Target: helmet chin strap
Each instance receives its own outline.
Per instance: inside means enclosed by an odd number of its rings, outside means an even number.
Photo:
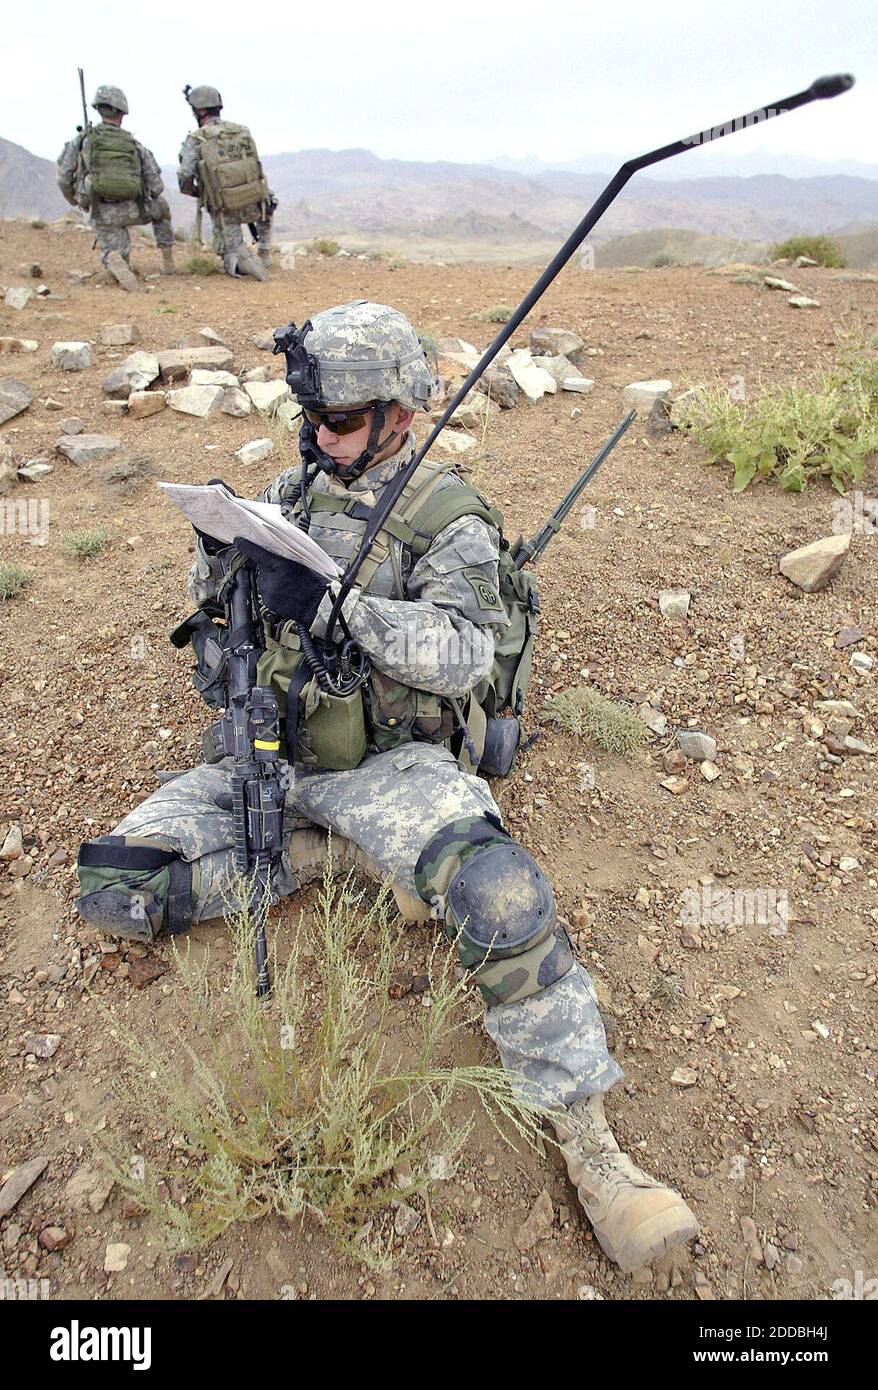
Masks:
[[[383,404],[376,404],[373,408],[374,417],[366,447],[350,464],[340,464],[317,445],[317,432],[308,420],[302,427],[299,436],[299,446],[303,459],[314,462],[322,470],[337,477],[345,484],[358,479],[373,461],[374,457],[402,434],[393,429],[384,440],[378,440],[385,423],[386,416]]]

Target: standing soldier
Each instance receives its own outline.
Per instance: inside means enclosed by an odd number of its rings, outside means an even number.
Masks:
[[[159,167],[151,151],[139,143],[130,132],[122,129],[122,122],[129,110],[126,96],[119,87],[104,85],[98,87],[92,104],[102,118],[98,126],[89,125],[66,144],[58,161],[60,190],[68,202],[88,212],[103,264],[125,290],[137,289],[137,280],[130,267],[130,226],[152,223],[156,244],[161,249],[163,274],[174,274],[173,235],[169,206],[164,196]]]
[[[251,276],[265,281],[270,254],[272,216],[277,203],[268,186],[252,135],[246,126],[221,119],[222,99],[218,90],[208,85],[186,86],[184,94],[195,114],[199,129],[188,135],[180,150],[178,180],[181,192],[199,198],[196,226],[199,231],[201,210],[206,206],[213,224],[214,248],[222,257],[226,273],[233,276]],[[242,224],[248,224],[257,245],[258,261],[243,243]]]

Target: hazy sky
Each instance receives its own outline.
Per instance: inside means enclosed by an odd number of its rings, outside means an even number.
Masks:
[[[629,0],[624,4],[484,0],[481,5],[453,0],[381,0],[377,3],[243,3],[239,0],[129,0],[32,0],[7,7],[4,19],[0,135],[54,160],[80,117],[76,66],[84,66],[89,101],[99,81],[122,85],[131,104],[130,128],[165,162],[173,162],[190,122],[181,91],[185,82],[216,84],[225,96],[225,113],[250,125],[262,153],[318,147],[365,147],[384,157],[474,162],[505,154],[561,161],[597,151],[633,154],[797,92],[821,74],[849,70],[858,78],[854,91],[685,155],[686,174],[709,173],[715,153],[764,149],[797,155],[878,162],[878,7],[873,0],[744,0],[726,6],[687,0]]]

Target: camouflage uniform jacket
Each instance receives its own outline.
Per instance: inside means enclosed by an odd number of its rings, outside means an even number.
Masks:
[[[378,672],[407,686],[442,696],[463,697],[491,672],[494,653],[494,633],[509,625],[498,595],[499,533],[480,518],[465,515],[442,529],[425,554],[415,561],[401,541],[390,538],[389,554],[376,571],[366,592],[356,586],[344,601],[343,611],[351,632]],[[411,432],[395,455],[368,470],[347,488],[322,471],[315,477],[308,494],[336,491],[348,498],[353,495],[369,506],[378,503],[386,486],[412,457],[416,443]],[[365,523],[343,515],[314,512],[308,534],[344,568],[358,551]],[[195,561],[189,576],[190,592],[197,603],[204,604],[216,594],[222,568],[222,557],[209,557],[198,540]],[[292,513],[293,502],[288,500],[299,482],[300,466],[283,472],[262,494],[262,500],[279,503],[286,515]],[[333,585],[321,604],[311,632],[322,636],[337,588]],[[451,472],[442,478],[436,489],[460,486],[462,481]]]
[[[157,206],[163,192],[163,182],[158,164],[152,152],[135,139],[134,143],[140,160],[142,179],[143,201],[126,200],[110,202],[90,197],[90,183],[86,151],[82,148],[85,135],[84,131],[67,143],[58,159],[58,184],[63,195],[68,202],[89,212],[92,225],[97,226],[119,227],[140,224],[162,214],[163,209]]]
[[[191,132],[184,141],[179,152],[178,184],[181,192],[190,196],[200,197],[198,181],[198,168],[200,156],[197,132]],[[265,210],[261,204],[255,203],[244,207],[233,214],[227,213],[219,215],[232,218],[241,224],[258,222],[264,215]],[[208,117],[203,125],[221,125],[226,124],[220,117]]]

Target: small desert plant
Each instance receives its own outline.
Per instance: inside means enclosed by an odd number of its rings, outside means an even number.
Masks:
[[[103,553],[110,541],[109,531],[102,527],[86,527],[78,530],[64,533],[62,540],[63,549],[68,554],[81,560],[95,557]]]
[[[533,1143],[542,1112],[515,1099],[508,1076],[496,1066],[448,1064],[444,1059],[459,1030],[475,1017],[476,1007],[468,977],[456,981],[450,955],[437,943],[428,966],[430,1009],[417,1009],[409,1024],[417,1035],[400,1046],[384,1038],[394,973],[404,946],[387,891],[357,885],[350,875],[336,886],[330,855],[314,907],[300,921],[291,955],[282,966],[270,941],[271,996],[260,1002],[253,989],[253,950],[258,906],[245,879],[232,882],[227,920],[234,938],[234,958],[218,983],[209,970],[209,959],[196,964],[184,949],[177,954],[184,997],[178,1047],[154,1052],[153,1042],[126,1037],[131,1064],[119,1085],[138,1095],[137,1133],[144,1130],[144,1113],[164,1132],[171,1128],[176,1160],[143,1160],[132,1174],[129,1150],[117,1135],[102,1154],[118,1182],[157,1217],[174,1245],[186,1249],[201,1247],[235,1222],[252,1221],[273,1212],[289,1220],[311,1215],[363,1261],[375,1258],[375,1235],[364,1240],[371,1226],[386,1233],[394,1199],[416,1200],[430,1179],[430,1155],[442,1154],[444,1171],[454,1168],[473,1121],[451,1122],[448,1112],[451,1100],[467,1096],[470,1110],[481,1104],[496,1126],[504,1118],[518,1135]],[[415,1185],[405,1194],[393,1183],[393,1168],[402,1162],[410,1165]]]
[[[186,269],[188,273],[195,275],[210,275],[218,273],[219,267],[218,262],[212,257],[199,254],[193,254],[186,263]]]
[[[720,381],[696,387],[672,412],[673,423],[687,431],[707,450],[709,463],[728,461],[734,469],[734,492],[743,491],[753,480],[774,478],[783,490],[802,492],[811,480],[826,476],[835,490],[843,494],[849,484],[862,481],[866,459],[878,448],[878,359],[861,344],[848,338],[836,369],[818,375],[810,387],[796,383],[777,386],[762,384],[749,402],[736,401]]]
[[[5,600],[17,596],[31,580],[34,572],[14,563],[0,563],[0,599]]]
[[[36,216],[31,218],[29,224],[32,229],[43,230],[46,226],[45,220],[38,216]]]
[[[630,758],[645,741],[648,735],[647,727],[632,708],[626,705],[615,702],[588,686],[567,689],[548,698],[540,714],[541,721],[553,723],[566,732],[583,737],[605,751]]]
[[[672,254],[667,251],[660,251],[653,256],[650,262],[651,268],[663,268],[673,266],[677,263]]]
[[[341,248],[338,242],[330,238],[322,237],[313,239],[308,245],[308,249],[313,252],[328,257],[336,256]]]
[[[508,322],[514,312],[514,308],[506,305],[496,305],[479,312],[475,316],[478,320],[489,322],[502,324]]]
[[[837,268],[845,266],[846,262],[843,251],[837,242],[824,235],[801,235],[792,237],[774,246],[772,253],[772,259],[788,258],[793,259],[804,256],[817,261],[821,266]]]

